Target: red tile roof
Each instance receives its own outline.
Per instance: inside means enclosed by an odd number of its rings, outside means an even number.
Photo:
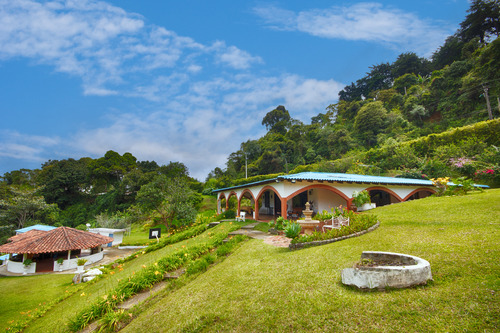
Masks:
[[[43,253],[48,253],[71,250],[86,249],[113,242],[113,238],[71,228],[67,227],[60,227],[49,231],[32,230],[23,234],[14,236],[10,238],[11,242],[0,246],[0,253],[26,253],[30,254]]]

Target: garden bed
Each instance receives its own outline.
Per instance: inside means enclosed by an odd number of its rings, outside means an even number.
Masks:
[[[293,240],[289,247],[290,250],[294,250],[303,248],[307,247],[323,245],[339,241],[350,238],[357,237],[372,231],[379,227],[380,223],[378,220],[377,223],[367,229],[357,232],[342,236],[330,239],[321,240],[305,242],[299,242],[293,243]]]

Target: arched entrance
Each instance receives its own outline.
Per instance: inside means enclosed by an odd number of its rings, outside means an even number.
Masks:
[[[414,200],[417,199],[421,199],[429,196],[435,193],[435,191],[431,189],[417,189],[409,194],[405,199],[404,201]]]
[[[371,202],[376,204],[377,207],[379,207],[392,204],[401,202],[402,200],[398,195],[391,190],[383,187],[374,187],[367,189],[369,192],[371,200]]]
[[[271,186],[265,186],[259,193],[257,197],[257,202],[255,215],[255,219],[266,220],[264,221],[271,220],[279,216],[282,216],[283,205],[283,201],[277,190],[276,190]]]
[[[348,208],[349,198],[337,189],[331,186],[320,184],[308,186],[295,192],[287,197],[287,219],[295,219],[299,218],[303,215],[302,212],[305,208],[305,203],[308,201],[311,205],[310,209],[313,210],[314,214],[321,212],[325,210],[329,212],[334,208],[342,206],[343,207]]]
[[[255,218],[255,214],[254,213],[256,208],[255,201],[253,194],[247,189],[242,192],[238,205],[239,209],[238,214],[241,212],[245,212],[246,216],[250,217]]]

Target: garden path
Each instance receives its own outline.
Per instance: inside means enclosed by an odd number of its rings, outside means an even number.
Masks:
[[[258,230],[254,230],[254,227],[260,222],[256,222],[245,226],[235,231],[230,233],[229,235],[245,235],[251,238],[258,239],[263,239],[264,243],[278,247],[288,247],[291,241],[291,239],[284,236],[278,235],[270,235],[267,233]]]

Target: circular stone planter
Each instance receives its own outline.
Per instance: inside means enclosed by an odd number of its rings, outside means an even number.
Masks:
[[[389,252],[368,251],[364,251],[361,256],[361,260],[365,259],[375,262],[382,262],[397,263],[397,266],[364,266],[353,268],[347,268],[342,271],[342,284],[349,285],[362,289],[383,289],[387,287],[396,288],[405,288],[417,285],[426,284],[428,280],[432,280],[431,268],[429,262],[421,258],[409,255]]]

